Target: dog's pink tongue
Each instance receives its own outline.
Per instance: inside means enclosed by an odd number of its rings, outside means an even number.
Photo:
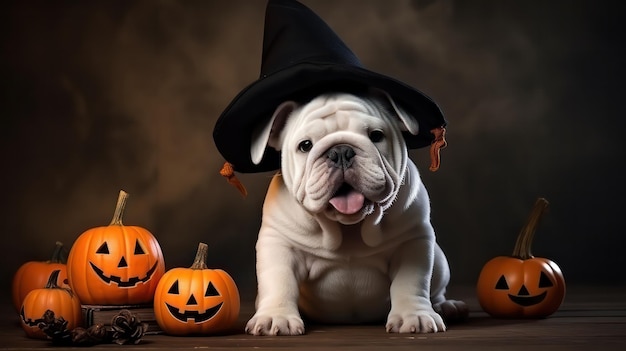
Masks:
[[[350,190],[347,194],[342,195],[333,197],[329,201],[332,206],[339,212],[343,214],[350,215],[355,213],[359,211],[363,207],[364,201],[364,195],[354,190]]]

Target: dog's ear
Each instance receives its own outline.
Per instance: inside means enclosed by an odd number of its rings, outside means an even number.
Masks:
[[[266,147],[269,146],[279,151],[281,147],[281,140],[280,136],[288,118],[291,114],[299,105],[293,101],[286,101],[279,105],[270,119],[265,124],[261,124],[253,131],[251,143],[251,159],[253,163],[258,165],[262,160]]]
[[[416,118],[415,118],[407,112],[400,106],[396,104],[392,97],[385,91],[377,88],[370,88],[370,94],[376,99],[380,102],[390,107],[395,112],[401,123],[401,127],[402,131],[407,131],[416,136],[419,132],[419,125]]]

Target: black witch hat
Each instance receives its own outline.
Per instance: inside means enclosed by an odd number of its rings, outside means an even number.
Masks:
[[[269,0],[266,11],[261,71],[260,78],[242,90],[222,113],[215,126],[213,136],[218,150],[237,172],[249,173],[275,170],[280,168],[280,153],[270,148],[266,149],[263,159],[258,165],[252,162],[250,148],[253,130],[268,121],[280,103],[290,100],[306,102],[322,92],[365,92],[371,87],[384,90],[405,110],[417,118],[420,128],[419,135],[404,134],[408,148],[414,149],[430,145],[435,138],[430,130],[447,125],[443,115],[436,103],[423,93],[395,79],[364,68],[356,56],[326,23],[307,7],[294,0]]]

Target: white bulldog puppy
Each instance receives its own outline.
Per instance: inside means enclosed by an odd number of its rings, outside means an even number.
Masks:
[[[259,164],[267,146],[281,151],[281,171],[273,177],[263,207],[262,223],[256,244],[258,292],[255,314],[246,325],[246,332],[255,335],[299,335],[305,332],[302,316],[315,322],[348,324],[382,322],[386,319],[386,331],[402,333],[424,333],[445,331],[444,319],[458,319],[468,315],[467,307],[462,301],[447,300],[444,294],[449,280],[449,267],[445,256],[437,244],[431,223],[429,197],[415,165],[409,158],[402,131],[418,134],[419,126],[414,118],[395,105],[389,96],[381,91],[366,97],[342,93],[321,95],[301,106],[294,102],[283,102],[276,110],[271,119],[254,133],[251,149],[252,161]]]

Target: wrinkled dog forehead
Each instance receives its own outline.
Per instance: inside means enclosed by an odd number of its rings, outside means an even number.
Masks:
[[[328,134],[341,130],[348,132],[353,132],[361,135],[366,134],[376,129],[391,132],[394,140],[400,140],[401,136],[395,135],[404,130],[416,135],[420,130],[416,119],[397,106],[388,94],[382,91],[374,91],[375,93],[364,97],[343,93],[331,93],[319,96],[302,106],[294,101],[285,101],[278,106],[269,120],[258,125],[253,132],[251,139],[250,153],[252,162],[258,165],[262,160],[267,146],[280,152],[284,147],[290,147],[293,142],[297,143],[307,138],[313,140],[319,140]]]
[[[297,129],[305,133],[314,131],[318,133],[322,134],[338,130],[355,131],[355,132],[384,127],[386,122],[378,106],[368,100],[353,95],[343,94],[338,95],[326,95],[318,97],[303,106],[297,117],[298,121],[294,121],[294,124],[298,124]]]

